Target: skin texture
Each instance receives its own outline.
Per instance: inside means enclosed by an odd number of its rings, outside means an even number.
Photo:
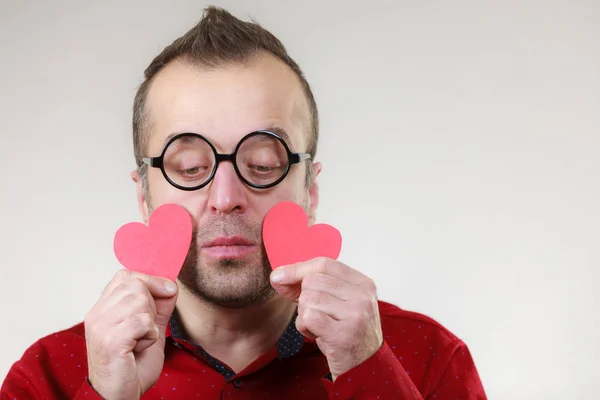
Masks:
[[[238,372],[273,346],[284,331],[296,309],[300,313],[296,323],[300,332],[317,340],[318,345],[327,358],[334,379],[363,361],[378,350],[383,343],[378,314],[375,285],[368,277],[338,261],[320,258],[278,269],[281,280],[272,283],[260,234],[263,219],[268,210],[280,201],[289,200],[304,205],[310,224],[314,223],[319,200],[317,179],[322,164],[310,160],[293,167],[285,180],[273,188],[262,190],[250,188],[238,178],[230,162],[221,163],[212,182],[202,189],[191,192],[179,190],[168,183],[158,169],[150,168],[148,172],[149,193],[145,193],[138,172],[132,172],[132,178],[136,184],[138,205],[145,223],[153,209],[167,203],[175,203],[184,207],[192,217],[195,235],[187,259],[177,282],[176,292],[166,293],[163,280],[124,271],[115,275],[85,320],[90,383],[106,399],[137,399],[158,379],[164,360],[165,329],[175,305],[182,325],[190,340],[200,343],[208,352]],[[231,152],[243,136],[252,131],[277,126],[288,132],[287,142],[293,152],[306,152],[309,123],[307,104],[298,79],[284,63],[267,54],[260,54],[249,63],[208,70],[175,61],[165,67],[152,83],[146,103],[151,118],[147,155],[156,156],[160,154],[167,136],[172,133],[195,132],[206,136],[220,152]],[[253,243],[252,251],[236,260],[215,257],[203,246],[220,236],[242,236]],[[306,162],[312,163],[314,182],[306,183]]]

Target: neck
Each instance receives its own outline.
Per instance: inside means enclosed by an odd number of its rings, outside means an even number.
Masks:
[[[238,309],[234,309],[217,306],[203,301],[182,287],[177,302],[177,311],[181,327],[190,341],[201,346],[212,356],[229,366],[237,374],[261,355],[268,351],[274,346],[289,324],[292,317],[296,310],[295,304],[277,295],[262,303]]]

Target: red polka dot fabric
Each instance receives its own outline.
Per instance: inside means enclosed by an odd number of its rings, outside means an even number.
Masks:
[[[163,370],[157,382],[143,395],[141,399],[219,399],[244,400],[249,399],[322,400],[329,399],[358,400],[393,399],[478,400],[487,398],[473,360],[466,345],[440,324],[425,315],[403,310],[391,304],[380,301],[379,305],[385,344],[372,357],[339,377],[333,383],[330,379],[327,361],[313,340],[304,338],[299,348],[282,357],[282,340],[244,370],[237,373],[223,371],[219,362],[195,345],[173,335],[168,328]],[[81,323],[70,328],[47,336],[35,342],[11,368],[0,389],[0,400],[49,399],[101,399],[87,380],[87,363],[84,327]],[[291,326],[286,333],[287,342],[294,336]]]

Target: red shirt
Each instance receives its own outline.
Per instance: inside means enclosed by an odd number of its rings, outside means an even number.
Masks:
[[[162,372],[156,384],[143,395],[142,399],[211,399],[240,400],[251,399],[318,400],[433,399],[437,400],[456,399],[487,399],[472,358],[465,344],[437,322],[426,316],[402,310],[393,305],[379,301],[384,344],[372,357],[331,382],[326,360],[313,340],[306,339],[297,331],[293,320],[272,350],[257,359],[243,371],[236,374],[220,361],[213,358],[200,347],[184,340],[175,313],[166,332],[165,360]],[[86,347],[84,327],[82,322],[69,329],[52,334],[35,342],[11,368],[0,390],[0,400],[43,399],[75,399],[102,400],[87,381]]]

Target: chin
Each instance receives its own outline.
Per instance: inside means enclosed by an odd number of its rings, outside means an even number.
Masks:
[[[254,256],[241,258],[237,257],[230,258],[222,257],[217,260],[211,257],[198,257],[195,263],[186,263],[180,272],[179,279],[189,292],[201,300],[218,306],[230,308],[241,308],[267,301],[277,293],[271,286],[269,277],[271,269],[265,257],[263,258]]]

